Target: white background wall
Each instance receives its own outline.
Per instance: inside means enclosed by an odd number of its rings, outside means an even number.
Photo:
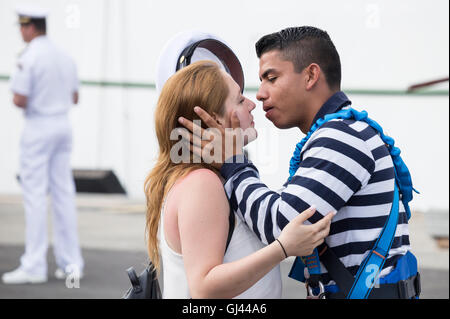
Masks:
[[[258,61],[254,52],[254,43],[263,35],[289,26],[312,25],[327,30],[340,53],[343,71],[342,89],[376,89],[403,90],[412,84],[447,76],[449,72],[449,27],[448,0],[425,1],[421,0],[371,1],[351,0],[339,1],[259,0],[199,1],[89,0],[34,0],[33,3],[49,8],[48,35],[73,56],[77,63],[81,79],[154,83],[157,57],[165,42],[175,34],[186,29],[197,28],[218,34],[234,48],[244,67],[247,87],[256,87],[258,83]],[[158,93],[151,89],[127,89],[108,87],[82,86],[80,92],[80,104],[74,108],[71,115],[74,128],[73,166],[77,168],[112,168],[133,198],[143,198],[142,185],[146,174],[151,168],[157,149],[153,128],[153,113]],[[357,109],[366,109],[371,117],[381,124],[402,150],[403,158],[411,170],[415,187],[423,193],[415,198],[412,207],[424,211],[434,207],[449,209],[449,151],[448,96],[381,96],[348,94]],[[287,177],[289,160],[296,142],[304,136],[296,129],[279,131],[265,118],[260,103],[255,100],[255,91],[246,92],[257,104],[254,114],[260,137],[249,148],[250,153],[259,168],[263,179],[270,187],[278,188]],[[23,121],[21,111],[13,107],[7,81],[0,81],[0,193],[17,193],[21,191],[15,179],[18,168],[19,151],[18,147]],[[13,71],[18,54],[24,46],[19,34],[14,8],[22,1],[2,0],[0,4],[0,75],[9,75]],[[448,90],[448,83],[436,88]]]

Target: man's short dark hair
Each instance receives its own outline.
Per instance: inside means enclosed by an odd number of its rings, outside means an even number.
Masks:
[[[340,89],[341,75],[341,67],[339,55],[327,32],[317,28],[309,26],[303,26],[301,27],[293,27],[284,29],[278,32],[263,36],[256,44],[256,52],[259,59],[266,52],[274,50],[280,50],[282,54],[283,59],[290,61],[294,64],[295,71],[299,73],[306,67],[312,63],[317,63],[320,67],[325,75],[328,86],[332,89]]]
[[[31,18],[29,24],[33,24],[35,27],[35,28],[37,31],[45,34],[46,32],[46,19],[35,18]]]

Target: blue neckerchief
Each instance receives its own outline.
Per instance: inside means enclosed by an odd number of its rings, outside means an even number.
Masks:
[[[368,117],[368,113],[365,111],[360,112],[355,110],[352,107],[347,109],[343,109],[335,113],[327,114],[322,118],[320,118],[314,123],[309,131],[303,139],[297,144],[291,160],[290,159],[289,177],[288,181],[290,181],[297,171],[300,165],[301,158],[300,157],[302,149],[311,136],[320,126],[329,121],[335,119],[354,119],[358,121],[364,121],[377,131],[383,141],[387,146],[393,161],[396,181],[397,181],[402,201],[409,219],[411,215],[409,204],[413,197],[413,191],[418,192],[413,188],[412,183],[411,176],[407,167],[400,156],[400,149],[394,146],[394,139],[384,134],[383,130],[379,124]],[[309,265],[305,261],[318,258],[317,248],[315,249],[314,254],[309,256],[303,257],[303,263]],[[308,267],[310,274],[320,274],[320,264],[315,264],[312,269]]]

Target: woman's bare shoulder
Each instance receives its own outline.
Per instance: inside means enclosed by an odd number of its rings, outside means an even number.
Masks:
[[[175,189],[177,199],[181,202],[194,204],[196,206],[201,206],[205,208],[209,206],[222,207],[228,206],[228,203],[221,180],[216,173],[209,169],[203,168],[199,168],[189,173],[178,182]]]
[[[223,185],[219,177],[216,173],[209,169],[205,168],[200,168],[195,170],[194,170],[186,175],[180,182],[180,186],[182,185],[190,187],[194,187],[198,185],[201,186],[207,186],[215,188],[217,187],[223,190]]]

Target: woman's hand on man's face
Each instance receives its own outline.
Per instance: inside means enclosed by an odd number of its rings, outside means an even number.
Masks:
[[[204,162],[212,165],[216,168],[220,170],[224,162],[236,155],[242,155],[244,143],[243,136],[239,121],[235,110],[232,114],[231,119],[231,128],[225,128],[215,120],[204,110],[200,107],[195,107],[194,111],[208,127],[206,130],[200,127],[200,123],[195,123],[182,117],[178,119],[179,123],[183,125],[187,130],[179,129],[179,133],[182,137],[184,143],[186,143],[192,153]]]

